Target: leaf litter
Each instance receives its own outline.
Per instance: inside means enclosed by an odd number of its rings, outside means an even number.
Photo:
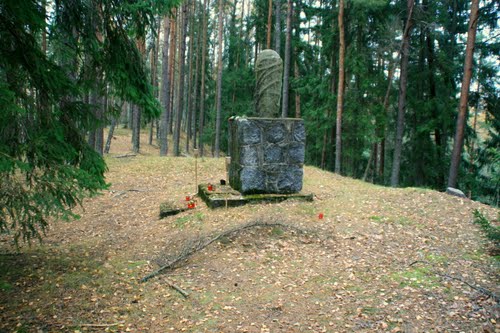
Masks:
[[[178,200],[180,205],[186,196],[195,194],[194,158],[157,157],[156,147],[145,146],[142,154],[125,158],[112,158],[127,153],[128,136],[116,136],[108,162],[107,181],[113,185],[101,195],[86,201],[79,221],[53,223],[43,243],[26,247],[16,254],[6,238],[0,238],[0,332],[84,332],[89,331],[130,332],[423,332],[498,332],[499,306],[495,299],[468,284],[499,294],[499,260],[487,254],[488,244],[476,225],[471,222],[473,210],[478,209],[488,216],[497,216],[498,210],[481,204],[429,190],[413,188],[399,189],[386,188],[339,176],[311,167],[305,167],[304,192],[316,195],[314,202],[291,201],[214,210],[210,210],[197,198],[196,208],[162,220],[158,218],[160,204],[167,200]],[[144,283],[140,279],[158,268],[190,241],[242,226],[251,221],[279,222],[298,229],[315,230],[316,235],[301,235],[285,228],[254,228],[222,238],[195,253],[178,266]],[[215,182],[225,178],[224,159],[198,158],[198,182]],[[186,299],[169,285],[173,284],[190,293]]]

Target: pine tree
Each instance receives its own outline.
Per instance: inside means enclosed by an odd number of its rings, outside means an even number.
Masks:
[[[344,0],[339,0],[339,7],[338,19],[339,31],[339,69],[338,84],[336,121],[335,164],[335,173],[340,174],[341,170],[342,146],[342,120],[344,104],[344,92],[345,70],[344,64],[345,54],[345,41],[344,18]]]
[[[456,188],[458,173],[464,139],[464,132],[466,120],[466,116],[468,105],[468,100],[470,83],[472,76],[472,70],[474,47],[479,16],[479,0],[472,0],[467,40],[466,55],[464,65],[464,70],[460,97],[459,112],[457,120],[455,135],[448,181],[448,187]]]
[[[215,157],[219,159],[220,151],[221,122],[222,83],[222,69],[223,61],[222,63],[223,31],[223,1],[219,0],[218,27],[218,42],[217,65],[217,84],[216,107],[216,120],[215,143]]]

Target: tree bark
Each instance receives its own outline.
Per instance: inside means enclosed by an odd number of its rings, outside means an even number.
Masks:
[[[290,68],[291,46],[292,17],[293,8],[293,4],[292,0],[288,0],[287,8],[286,29],[285,52],[284,68],[283,73],[283,82],[282,105],[282,118],[286,118],[288,116],[289,100],[289,86]]]
[[[179,37],[180,44],[179,57],[178,61],[179,69],[178,96],[177,108],[175,125],[174,130],[174,156],[180,156],[180,140],[181,124],[184,106],[184,98],[185,60],[186,42],[187,20],[187,5],[185,2],[182,6],[182,14],[180,20],[180,39]]]
[[[281,40],[281,0],[275,0],[276,4],[275,13],[275,36],[274,41],[275,43],[274,48],[277,53],[280,54]]]
[[[477,28],[479,15],[479,0],[472,0],[467,40],[466,53],[460,98],[459,107],[459,111],[457,120],[450,168],[448,180],[448,187],[456,188],[459,168],[464,139],[464,131],[466,122],[466,118],[470,83],[472,75],[473,63],[473,58],[475,42]]]
[[[399,178],[401,159],[402,145],[404,130],[404,117],[406,109],[407,78],[408,74],[408,66],[410,46],[410,31],[413,25],[413,21],[410,16],[413,10],[414,4],[414,0],[408,0],[407,3],[408,13],[408,17],[404,31],[401,51],[400,82],[399,87],[398,108],[396,136],[391,177],[391,186],[396,188],[399,184]]]
[[[335,168],[335,173],[340,174],[341,170],[341,156],[342,120],[343,111],[344,93],[345,69],[344,63],[345,61],[345,42],[344,19],[344,0],[339,0],[339,11],[338,15],[339,35],[339,67],[338,88],[337,99],[336,122],[336,135]]]
[[[208,2],[207,0],[204,0],[203,11],[203,20],[202,43],[202,51],[201,74],[200,102],[199,125],[199,152],[201,157],[205,156],[204,155],[203,132],[204,127],[204,123],[205,95],[205,76],[207,49],[207,28],[208,24],[207,19],[207,12],[209,11]]]
[[[178,33],[177,24],[179,16],[178,12],[175,7],[172,11],[172,16],[170,19],[170,34],[169,65],[170,65],[169,70],[170,94],[170,106],[168,111],[169,115],[168,134],[173,134],[173,125],[174,111],[173,113],[175,98],[175,86],[176,82],[175,67],[177,52],[176,53],[177,45],[177,35]]]
[[[301,98],[299,93],[296,88],[295,91],[295,118],[300,118],[301,116]],[[295,61],[294,64],[294,76],[295,80],[298,80],[300,77],[299,67],[298,66],[297,61]]]
[[[222,81],[222,47],[223,39],[222,41],[223,33],[223,1],[219,0],[218,26],[218,38],[217,75],[217,90],[216,113],[216,121],[215,144],[215,157],[219,159],[220,152],[221,118]]]
[[[272,21],[272,1],[274,0],[269,0],[268,13],[267,31],[266,48],[266,49],[270,49],[271,47],[271,39]]]
[[[170,94],[169,69],[170,65],[169,60],[169,48],[170,26],[170,20],[168,16],[165,16],[163,20],[163,33],[164,37],[162,53],[162,82],[160,98],[162,105],[163,110],[162,111],[160,121],[160,156],[166,156],[168,153],[168,137],[169,120],[170,98]]]

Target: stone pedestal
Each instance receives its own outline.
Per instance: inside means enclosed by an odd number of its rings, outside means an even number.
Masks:
[[[297,193],[302,189],[304,154],[305,156],[305,127],[302,119],[288,118],[241,118],[237,117],[229,119],[230,123],[229,151],[231,158],[231,163],[229,169],[229,180],[232,188],[244,194],[255,193]]]

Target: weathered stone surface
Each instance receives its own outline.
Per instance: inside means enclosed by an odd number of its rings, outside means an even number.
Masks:
[[[451,195],[463,198],[466,198],[465,194],[460,190],[455,188],[449,187],[446,189],[446,193]]]
[[[293,133],[292,133],[294,142],[295,141],[302,142],[305,142],[306,136],[305,126],[303,122],[299,122],[294,124]]]
[[[255,67],[256,75],[255,105],[257,113],[261,117],[278,117],[280,114],[280,104],[282,83],[283,71],[282,61],[278,53],[273,50],[267,49],[258,54]]]
[[[241,193],[255,193],[264,192],[266,188],[265,185],[265,175],[262,171],[257,168],[247,167],[243,167],[241,171]]]
[[[284,163],[283,156],[283,151],[281,147],[275,144],[274,144],[267,146],[264,151],[264,161],[267,165],[267,163],[271,164],[276,163]]]
[[[289,158],[288,162],[292,164],[302,164],[304,163],[305,155],[305,147],[303,143],[299,142],[293,142],[289,144],[288,154],[288,158]]]
[[[277,143],[281,142],[285,139],[286,133],[286,129],[284,124],[282,123],[271,123],[267,129],[266,132],[266,141],[272,143]]]
[[[245,194],[254,193],[296,193],[302,189],[303,168],[305,148],[305,133],[302,119],[282,118],[278,119],[260,118],[232,118],[229,123],[230,129],[230,136],[229,149],[231,157],[229,172],[230,185],[235,189]]]
[[[261,141],[261,131],[259,127],[252,126],[245,118],[240,118],[241,120],[239,125],[241,129],[239,132],[241,138],[241,142],[246,145],[260,143]]]
[[[259,159],[257,147],[253,146],[245,146],[247,147],[242,147],[240,151],[240,162],[242,165],[249,166],[257,166],[259,161]]]
[[[303,178],[303,169],[296,167],[289,167],[281,173],[278,182],[277,186],[280,193],[294,193],[299,192],[302,188],[302,182],[298,182],[295,180]]]

